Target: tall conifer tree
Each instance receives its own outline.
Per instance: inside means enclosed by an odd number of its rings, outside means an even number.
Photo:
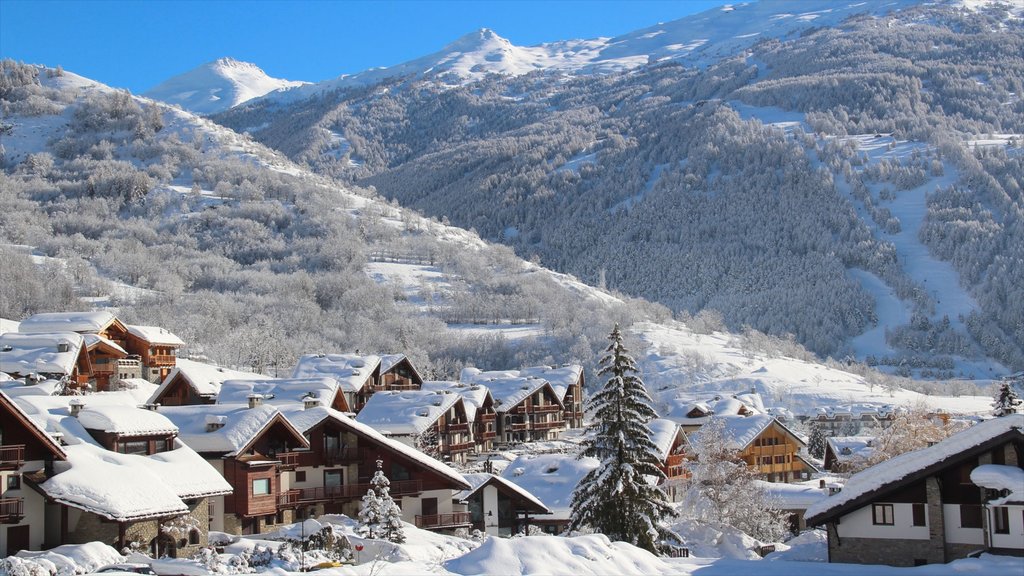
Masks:
[[[623,344],[617,324],[607,339],[611,341],[602,360],[599,375],[609,375],[606,384],[588,400],[588,409],[595,419],[594,435],[585,441],[582,456],[594,457],[601,461],[601,465],[583,478],[573,494],[570,530],[576,530],[586,526],[615,540],[628,542],[653,552],[659,551],[659,542],[678,536],[661,526],[661,521],[676,515],[662,490],[652,482],[664,479],[664,474],[660,468],[658,450],[652,440],[647,422],[657,417],[636,365]]]

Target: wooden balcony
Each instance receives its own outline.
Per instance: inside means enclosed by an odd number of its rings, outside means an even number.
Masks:
[[[292,508],[299,504],[305,504],[321,502],[336,502],[361,499],[373,485],[366,483],[333,486],[295,489],[281,493],[278,497],[278,508]],[[390,485],[390,495],[395,496],[410,495],[422,492],[422,482],[418,480],[407,480],[405,481],[392,481]]]
[[[461,423],[455,423],[447,425],[447,430],[450,432],[468,432],[470,429],[470,424],[467,422],[463,422]]]
[[[536,405],[532,406],[530,411],[536,413],[548,413],[561,412],[565,409],[563,407],[556,404],[551,404],[547,405]]]
[[[299,453],[295,452],[280,452],[272,456],[280,462],[279,467],[282,469],[294,470],[299,464]]]
[[[494,422],[497,416],[496,413],[491,412],[489,413],[478,414],[478,420],[485,422]]]
[[[148,365],[151,366],[170,366],[172,367],[176,365],[176,356],[172,355],[150,355]]]
[[[456,453],[470,451],[474,449],[476,443],[472,441],[466,442],[449,444],[447,450],[450,453]]]
[[[497,434],[496,431],[490,430],[492,431],[484,431],[477,434],[477,440],[486,440],[496,438]]]
[[[16,470],[21,467],[24,462],[24,445],[4,445],[0,447],[0,470]]]
[[[525,431],[529,429],[528,423],[511,423],[509,426],[510,430],[515,431]]]
[[[20,522],[24,516],[24,500],[21,498],[0,498],[0,523],[4,523],[15,524]]]
[[[566,426],[565,422],[561,420],[545,422],[535,422],[531,425],[533,430],[546,430],[562,428]]]
[[[467,526],[471,525],[471,515],[467,512],[455,512],[457,513],[426,515],[416,515],[415,519],[415,523],[418,528],[431,530],[434,529],[455,528]]]

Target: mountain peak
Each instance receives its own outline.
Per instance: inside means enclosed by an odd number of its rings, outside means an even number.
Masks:
[[[222,57],[170,79],[144,93],[148,97],[170,103],[199,114],[214,114],[275,90],[300,85],[304,83],[269,77],[258,65],[228,57]]]
[[[459,38],[445,47],[441,52],[470,52],[500,48],[511,48],[513,45],[509,40],[502,37],[489,28],[481,28]]]

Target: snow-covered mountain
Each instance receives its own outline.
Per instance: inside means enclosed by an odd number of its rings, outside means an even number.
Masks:
[[[306,82],[279,79],[271,77],[255,64],[240,61],[230,58],[220,58],[167,80],[144,93],[144,96],[172,104],[176,104],[187,110],[203,115],[215,114],[275,90],[300,86]]]

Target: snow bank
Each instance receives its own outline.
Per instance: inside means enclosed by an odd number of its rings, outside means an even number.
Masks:
[[[524,574],[563,574],[605,576],[613,574],[620,575],[646,575],[670,572],[669,564],[651,553],[626,543],[612,542],[604,535],[596,534],[569,538],[550,536],[534,536],[509,539],[489,538],[481,546],[459,558],[444,563],[445,569],[460,574],[501,574],[505,575]]]
[[[19,551],[15,557],[24,562],[12,561],[11,564],[31,563],[51,571],[63,574],[78,574],[91,572],[100,567],[110,564],[124,562],[124,557],[113,548],[100,542],[90,542],[83,544],[59,546],[46,551]]]

